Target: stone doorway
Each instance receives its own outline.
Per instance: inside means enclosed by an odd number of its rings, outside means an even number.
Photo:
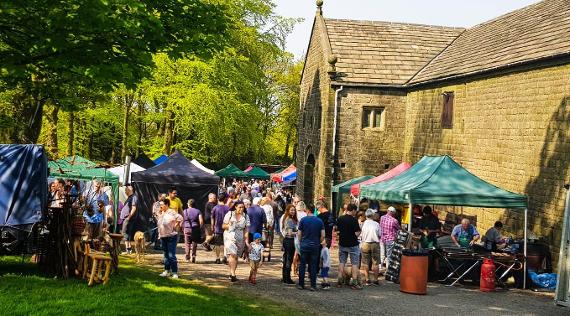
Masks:
[[[308,205],[313,202],[314,196],[314,177],[315,159],[313,154],[310,154],[307,158],[305,165],[304,172],[303,195],[303,201]]]

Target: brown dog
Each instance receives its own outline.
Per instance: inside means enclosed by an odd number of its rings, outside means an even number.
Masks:
[[[144,261],[146,243],[144,233],[140,231],[137,231],[134,236],[135,247],[135,251],[136,255],[135,257],[137,263],[140,263]]]

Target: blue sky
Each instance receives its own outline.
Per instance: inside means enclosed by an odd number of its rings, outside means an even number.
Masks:
[[[451,26],[470,27],[509,12],[537,2],[539,0],[390,0],[324,0],[323,13],[324,17],[361,20],[373,20],[427,24]],[[277,14],[287,17],[304,18],[304,22],[298,24],[287,40],[287,50],[295,54],[297,58],[301,58],[306,50],[316,9],[316,0],[274,0]]]

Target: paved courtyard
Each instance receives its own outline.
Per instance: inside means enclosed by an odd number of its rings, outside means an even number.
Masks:
[[[313,292],[299,290],[292,286],[282,285],[279,281],[281,277],[281,254],[280,247],[276,241],[270,263],[265,262],[259,272],[257,285],[253,286],[246,281],[250,271],[248,264],[240,260],[238,267],[237,276],[240,281],[233,284],[227,279],[229,274],[227,265],[214,263],[214,253],[199,249],[196,263],[188,263],[184,261],[182,243],[178,247],[179,270],[181,278],[192,279],[212,287],[227,287],[238,292],[245,291],[280,302],[287,306],[297,306],[307,310],[308,314],[363,315],[372,313],[382,315],[406,314],[476,315],[570,315],[570,308],[555,306],[552,293],[536,293],[514,289],[492,293],[481,293],[478,288],[461,286],[452,288],[431,282],[428,287],[428,294],[424,296],[404,294],[399,291],[399,285],[383,280],[380,286],[366,287],[362,290],[353,290],[349,288],[331,288],[330,290]],[[161,253],[156,252],[146,256],[146,263],[158,272],[161,271]],[[336,280],[336,252],[333,248],[333,266],[331,270],[332,281]]]

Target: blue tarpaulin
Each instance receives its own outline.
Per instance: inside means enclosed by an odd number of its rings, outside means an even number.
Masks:
[[[162,155],[155,159],[154,160],[153,162],[157,165],[159,165],[163,163],[168,160],[168,156],[167,156],[163,154],[164,155]]]
[[[0,227],[9,226],[26,225],[35,223],[41,220],[42,212],[45,208],[47,203],[47,158],[43,147],[36,145],[2,145],[0,147]]]

